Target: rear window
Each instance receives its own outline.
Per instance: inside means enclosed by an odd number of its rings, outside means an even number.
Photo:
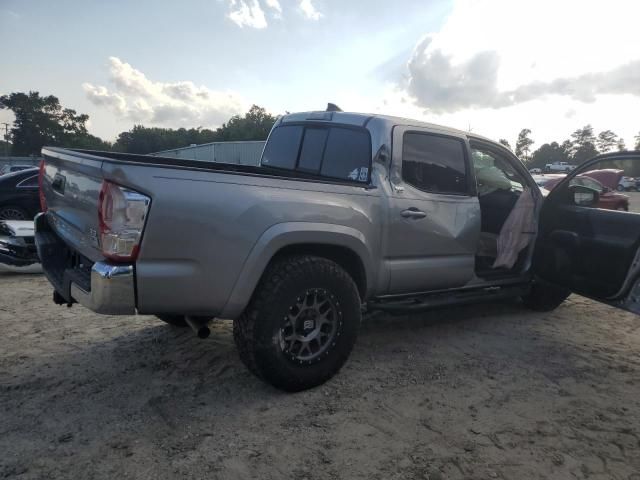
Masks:
[[[369,181],[371,154],[370,136],[367,130],[332,126],[301,126],[282,126],[277,128],[272,132],[266,145],[262,160],[262,165],[314,174],[333,179],[365,183]]]
[[[295,168],[300,142],[304,129],[300,126],[286,126],[279,127],[272,132],[266,145],[261,162],[263,165],[280,168],[291,169]]]

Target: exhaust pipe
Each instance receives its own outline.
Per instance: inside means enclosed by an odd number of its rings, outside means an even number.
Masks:
[[[197,336],[198,338],[203,339],[208,338],[210,334],[210,330],[208,326],[209,319],[205,317],[201,317],[185,316],[185,321]]]

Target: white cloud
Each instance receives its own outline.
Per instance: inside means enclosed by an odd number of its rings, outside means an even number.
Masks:
[[[246,27],[261,29],[268,27],[267,15],[274,19],[282,19],[283,13],[283,8],[279,0],[227,0],[229,10],[227,17],[241,28]],[[298,9],[306,19],[313,20],[318,20],[322,17],[322,13],[317,10],[311,0],[296,0],[298,3]]]
[[[594,124],[595,129],[617,128],[619,134],[630,136],[637,127],[633,109],[620,107],[640,104],[640,38],[637,34],[637,19],[640,15],[640,3],[626,0],[610,0],[605,4],[589,0],[456,0],[452,12],[438,32],[429,32],[417,45],[407,65],[408,76],[401,87],[422,110],[422,118],[464,128],[471,123],[475,131],[493,136],[515,137],[518,128],[539,126],[539,140],[563,139],[582,122]]]
[[[237,25],[241,28],[245,26],[258,29],[262,29],[267,27],[267,23],[265,14],[257,0],[230,0],[230,10],[228,17]]]
[[[245,110],[246,104],[240,96],[232,92],[215,91],[203,86],[196,86],[193,82],[187,81],[166,83],[150,80],[143,73],[116,57],[110,57],[110,80],[115,88],[111,90],[104,86],[98,86],[88,83],[82,84],[88,99],[95,105],[108,108],[118,116],[136,122],[174,127],[184,126],[189,127],[202,126],[217,127],[231,116]]]
[[[282,13],[282,8],[278,0],[266,0],[266,6],[272,9],[279,15]]]
[[[318,20],[322,17],[322,13],[317,10],[313,4],[311,0],[300,0],[299,5],[300,10],[307,19],[314,20]]]

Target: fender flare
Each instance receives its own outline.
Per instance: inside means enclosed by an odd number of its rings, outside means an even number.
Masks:
[[[259,281],[269,263],[280,250],[286,247],[301,244],[321,244],[345,247],[353,251],[360,259],[364,268],[368,289],[372,288],[374,281],[372,269],[372,253],[369,245],[361,232],[351,227],[333,224],[302,222],[287,222],[274,225],[267,229],[258,239],[245,261],[227,302],[221,313],[220,318],[237,318],[244,310],[248,304]]]

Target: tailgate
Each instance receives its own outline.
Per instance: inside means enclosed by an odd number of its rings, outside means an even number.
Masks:
[[[51,226],[66,243],[83,255],[93,261],[98,261],[104,258],[99,248],[98,239],[99,224],[98,215],[98,204],[102,181],[102,157],[51,147],[45,147],[42,151],[44,159],[44,174],[42,180],[42,189],[47,205],[47,217]]]

